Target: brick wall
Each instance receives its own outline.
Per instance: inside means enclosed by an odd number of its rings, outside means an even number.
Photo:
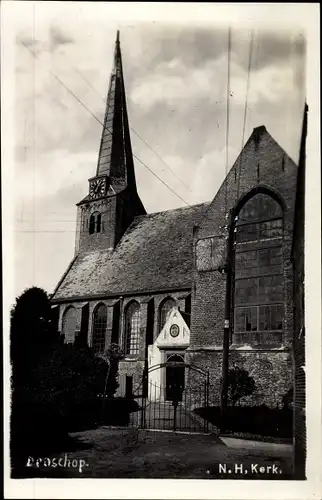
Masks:
[[[301,145],[296,198],[296,202],[294,224],[294,233],[292,257],[294,280],[293,294],[294,298],[294,326],[293,347],[294,369],[294,466],[295,475],[299,479],[305,479],[306,449],[306,389],[305,366],[305,312],[304,308],[305,298],[304,278],[305,280],[304,265],[305,235],[305,147],[307,108],[304,117],[302,141]]]
[[[257,403],[265,402],[274,407],[292,384],[292,368],[289,350],[292,345],[293,329],[293,278],[290,258],[291,254],[297,167],[270,135],[263,126],[254,130],[243,151],[236,161],[214,199],[199,226],[194,229],[194,281],[192,293],[192,312],[190,354],[191,361],[204,367],[209,365],[211,374],[211,383],[217,384],[221,376],[221,372],[225,311],[225,301],[227,285],[227,276],[214,269],[207,271],[198,271],[196,267],[196,243],[203,238],[215,237],[215,256],[216,266],[224,265],[227,261],[227,256],[230,218],[239,204],[256,188],[272,191],[284,207],[283,268],[285,287],[284,299],[285,311],[282,344],[273,348],[281,352],[269,351],[270,346],[240,345],[235,347],[233,335],[231,348],[230,363],[237,359],[239,364],[255,371],[259,389]],[[262,360],[270,362],[275,374],[273,378],[267,378],[268,384],[260,383]],[[229,312],[232,326],[232,305]],[[210,351],[201,352],[206,349]],[[238,349],[238,353],[233,351]]]
[[[79,236],[76,245],[77,252],[84,252],[110,248],[114,248],[115,238],[116,205],[116,196],[95,201],[90,201],[77,207],[78,214],[77,215]],[[92,213],[97,211],[101,213],[101,232],[99,233],[89,234],[89,220]]]
[[[256,389],[253,394],[242,399],[242,404],[251,405],[265,404],[270,407],[282,407],[282,398],[292,386],[293,382],[292,371],[292,358],[289,352],[277,352],[269,351],[265,352],[253,351],[231,351],[229,361],[230,367],[236,366],[246,369],[255,381]],[[220,391],[222,371],[222,350],[212,351],[201,350],[199,351],[189,351],[186,355],[187,362],[203,368],[209,372],[210,386],[210,405],[216,406],[220,404]],[[204,381],[204,375],[198,373],[190,369],[187,375],[187,384],[199,386]]]
[[[118,194],[114,196],[106,197],[102,199],[90,201],[78,205],[77,210],[76,235],[75,253],[84,252],[103,249],[114,248],[136,216],[145,214],[145,210],[137,193],[129,188],[126,188]],[[97,211],[101,214],[101,230],[99,233],[89,234],[89,221],[91,214]]]

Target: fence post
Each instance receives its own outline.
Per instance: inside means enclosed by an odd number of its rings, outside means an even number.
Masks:
[[[143,371],[142,382],[142,399],[141,418],[141,428],[144,429],[146,425],[146,400],[147,395],[146,394],[146,385],[147,375],[145,370]],[[147,393],[149,389],[147,386]]]
[[[209,378],[209,370],[207,371],[206,384],[206,411],[209,407],[209,383],[210,385]],[[210,431],[209,430],[209,422],[207,417],[206,422],[206,432]]]
[[[174,418],[173,429],[175,433],[176,430],[176,423],[177,411],[177,407],[178,403],[177,401],[173,401],[174,413]]]

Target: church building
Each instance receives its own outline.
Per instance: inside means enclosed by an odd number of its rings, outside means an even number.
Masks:
[[[219,398],[223,362],[227,356],[228,366],[245,368],[255,380],[256,389],[247,402],[277,407],[293,384],[292,351],[293,327],[293,276],[291,258],[297,167],[264,126],[255,128],[212,201],[182,208],[147,214],[137,190],[126,101],[119,36],[117,38],[96,172],[89,180],[88,194],[77,205],[75,256],[53,292],[52,303],[59,307],[59,329],[69,343],[88,344],[99,356],[113,343],[122,347],[124,357],[119,366],[119,396],[133,394],[141,384],[143,371],[148,367],[148,377],[160,388],[154,396],[162,400],[171,400],[171,382],[174,376],[167,363],[182,362],[182,372],[176,372],[182,385],[197,386],[204,373],[208,373],[210,385]],[[188,370],[184,366],[194,366],[196,370]]]

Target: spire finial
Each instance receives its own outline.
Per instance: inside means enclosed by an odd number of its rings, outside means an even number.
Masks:
[[[120,34],[119,30],[117,30],[116,43],[119,43],[119,34]]]

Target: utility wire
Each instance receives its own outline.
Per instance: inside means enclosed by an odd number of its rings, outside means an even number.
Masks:
[[[240,181],[241,171],[243,156],[243,155],[245,132],[247,113],[248,99],[249,89],[250,77],[252,62],[253,48],[254,34],[252,29],[251,34],[250,48],[249,55],[248,72],[247,77],[246,94],[244,111],[243,122],[243,127],[242,138],[241,151],[238,171],[237,188],[237,201],[239,197]]]
[[[96,117],[96,115],[74,94],[54,72],[50,70],[48,70],[51,75],[73,96],[82,107],[87,110],[96,121],[104,128],[104,125],[100,119]],[[163,184],[168,188],[171,192],[188,206],[192,206],[187,202],[179,195],[164,181],[137,156],[133,152],[133,157],[135,158],[146,168]],[[28,49],[31,54],[36,58],[39,59],[36,55],[24,42],[20,41],[23,46]],[[111,130],[105,127],[108,132],[112,134]]]
[[[229,111],[230,79],[230,67],[231,45],[231,32],[229,27],[228,48],[228,71],[227,94],[227,106],[226,129],[226,160],[225,173],[227,179],[228,169],[228,155],[229,133]],[[54,72],[50,70],[48,70],[51,75],[68,91],[82,107],[88,111],[95,120],[103,127],[105,126],[99,118],[79,99]],[[133,152],[133,157],[143,165],[147,169],[166,187],[179,199],[184,202],[186,206],[193,207],[165,182],[136,155]],[[31,53],[33,57],[39,59],[35,53],[25,43],[20,40],[20,44],[24,46]],[[227,212],[227,181],[226,184],[225,203]],[[135,131],[133,132],[140,137],[155,154],[157,154]],[[87,81],[78,69],[74,68],[83,78]],[[171,171],[173,170],[166,164],[160,156],[160,158]],[[95,92],[97,92],[88,81],[87,82]],[[105,127],[108,132],[112,134],[112,132],[106,127]],[[244,121],[243,136],[244,136],[245,125]],[[204,218],[210,219],[204,214]],[[244,108],[247,109],[247,103]],[[249,74],[248,75],[248,84],[249,82]],[[249,71],[250,73],[250,64],[249,66]],[[105,101],[105,100],[100,96]]]
[[[228,198],[228,185],[227,181],[228,169],[228,155],[229,133],[229,108],[230,86],[230,70],[231,48],[231,29],[229,26],[228,34],[228,38],[227,61],[227,81],[226,104],[226,124],[225,147],[226,152],[225,171],[225,178],[223,182],[225,191],[225,216],[227,212]],[[201,220],[206,219],[210,220],[205,213]]]
[[[132,127],[130,127],[131,131],[147,146],[172,173],[190,192],[192,192],[191,188],[183,181],[182,180],[171,168],[155,150],[144,140],[142,136],[135,131]]]
[[[170,171],[181,183],[183,185],[191,192],[192,192],[191,188],[183,181],[165,161],[147,142],[134,128],[130,126],[129,128],[155,155]],[[107,102],[106,99],[101,96],[101,95],[97,90],[78,68],[71,63],[70,64],[69,59],[64,53],[64,56],[71,66],[79,75],[86,83],[99,97],[104,103],[106,106]]]
[[[226,106],[226,152],[225,175],[225,213],[227,213],[228,197],[228,184],[227,180],[228,170],[228,156],[229,134],[229,129],[230,107],[229,108],[230,100],[230,70],[231,48],[231,29],[229,26],[228,37],[228,46],[227,69],[227,83]]]

